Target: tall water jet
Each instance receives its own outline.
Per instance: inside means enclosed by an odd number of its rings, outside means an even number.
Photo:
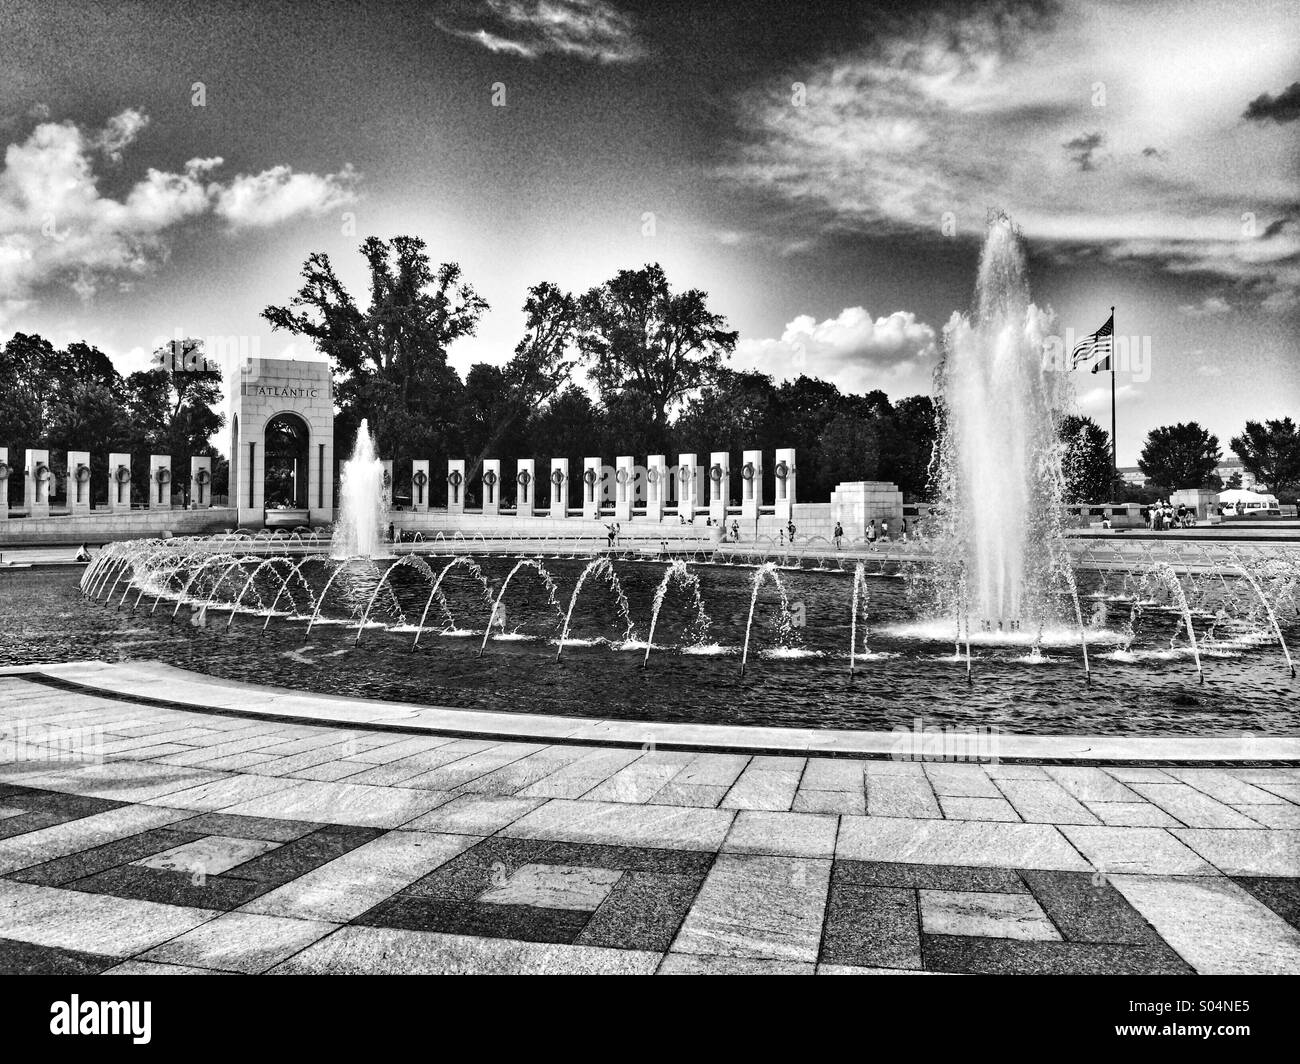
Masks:
[[[342,466],[340,481],[340,510],[334,525],[332,555],[337,558],[363,557],[370,558],[381,556],[381,546],[385,517],[383,489],[383,467],[367,422],[364,418],[359,427],[352,456]]]
[[[1061,464],[1056,422],[1066,396],[1063,368],[1043,358],[1050,318],[1030,301],[1023,247],[1009,219],[1001,216],[990,225],[981,257],[973,313],[954,316],[944,331],[944,357],[937,373],[944,427],[938,470],[944,517],[942,557],[949,558],[946,601],[953,601],[958,574],[965,573],[969,609],[984,630],[1010,630],[1054,616],[1052,558],[1060,556]]]

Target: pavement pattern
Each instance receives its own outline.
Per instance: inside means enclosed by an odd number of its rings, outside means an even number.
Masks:
[[[1047,764],[979,764],[709,753],[467,739],[268,721],[162,707],[59,688],[21,676],[0,676],[0,973],[608,973],[639,974],[1300,973],[1300,768],[1073,767]]]

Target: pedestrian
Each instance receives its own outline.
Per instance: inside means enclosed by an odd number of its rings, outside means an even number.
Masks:
[[[843,531],[842,524],[838,521],[837,521],[834,528],[833,536],[834,544],[837,550],[841,548],[841,543],[843,535]]]
[[[907,519],[905,516],[902,520],[901,533],[901,539],[903,543],[908,543],[909,532]]]
[[[796,527],[793,521],[790,520],[787,527],[787,531],[790,545],[792,546],[794,542],[796,533]]]
[[[731,538],[733,542],[738,542],[740,537],[740,530],[738,521],[733,519],[731,530]]]
[[[877,531],[875,519],[874,518],[870,520],[867,530],[867,537],[869,546],[874,546],[877,538]]]
[[[612,523],[607,525],[606,524],[607,534],[607,545],[608,549],[613,549],[615,538],[615,527]]]
[[[881,540],[886,543],[890,542],[889,524],[888,519],[882,519],[881,526]]]
[[[74,560],[78,562],[86,562],[90,560],[91,556],[90,552],[86,543],[83,542],[78,550]]]

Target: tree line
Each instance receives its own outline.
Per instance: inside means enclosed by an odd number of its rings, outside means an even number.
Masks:
[[[505,364],[475,363],[463,378],[447,359],[453,343],[474,333],[488,306],[454,263],[432,264],[423,240],[401,235],[386,242],[373,236],[359,248],[369,268],[368,301],[362,305],[339,280],[328,254],[310,254],[301,270],[301,287],[288,303],[261,312],[271,327],[308,340],[331,361],[336,400],[335,450],[340,459],[350,453],[361,419],[367,419],[382,454],[396,458],[397,494],[409,488],[410,458],[430,458],[436,471],[450,458],[466,457],[471,486],[484,459],[602,456],[695,453],[707,465],[708,452],[795,447],[800,501],[824,501],[840,481],[881,480],[896,482],[907,501],[930,501],[932,458],[942,419],[942,407],[925,394],[891,401],[884,392],[844,393],[833,383],[804,375],[778,383],[771,376],[726,366],[738,338],[701,290],[674,291],[659,264],[624,270],[584,293],[569,293],[546,281],[527,290],[523,334]],[[211,444],[223,422],[221,372],[206,368],[200,342],[187,339],[159,350],[152,369],[121,376],[105,353],[83,342],[58,350],[42,337],[18,333],[0,351],[0,445],[10,446],[10,465],[20,466],[23,446],[48,446],[57,462],[68,448],[91,450],[93,485],[102,496],[108,451],[131,452],[137,463],[136,491],[145,487],[147,453],[215,456],[213,495],[224,494],[227,465]],[[1144,493],[1117,481],[1107,433],[1090,418],[1063,414],[1059,421],[1067,502],[1130,501]],[[1216,484],[1214,470],[1223,458],[1217,439],[1195,424],[1157,427],[1148,437],[1139,466],[1159,490]],[[1300,437],[1290,418],[1248,425],[1231,443],[1246,469],[1278,491],[1300,485]],[[446,483],[432,477],[430,502],[445,501]],[[10,477],[11,500],[21,499],[21,477]]]

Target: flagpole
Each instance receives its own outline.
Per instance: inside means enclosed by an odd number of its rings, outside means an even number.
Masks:
[[[1113,305],[1111,317],[1112,327],[1110,338],[1110,366],[1112,381],[1111,409],[1112,417],[1112,495],[1117,489],[1117,483],[1119,476],[1117,462],[1116,411],[1115,358],[1115,332],[1113,323],[1115,307]]]

